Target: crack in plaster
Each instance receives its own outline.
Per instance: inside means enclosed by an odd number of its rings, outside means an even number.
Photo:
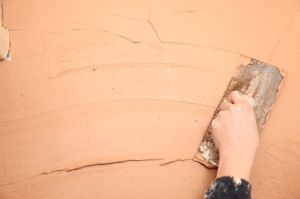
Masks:
[[[138,43],[142,42],[138,40],[134,40],[123,35],[116,33],[100,28],[95,27],[87,24],[75,21],[68,21],[74,23],[81,25],[82,25],[98,30],[103,31],[107,33],[111,34],[115,36],[120,37],[135,44]],[[71,29],[74,30],[79,30],[77,29]]]

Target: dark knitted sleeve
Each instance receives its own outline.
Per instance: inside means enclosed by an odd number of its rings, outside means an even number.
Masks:
[[[204,199],[251,199],[251,187],[249,182],[243,179],[235,177],[231,177],[227,176],[229,177],[220,177],[213,181],[211,185],[206,192]]]

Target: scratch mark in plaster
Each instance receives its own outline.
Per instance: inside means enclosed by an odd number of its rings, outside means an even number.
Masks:
[[[118,164],[128,162],[134,162],[151,161],[155,161],[162,160],[162,158],[152,158],[148,159],[146,158],[144,159],[132,159],[124,160],[109,162],[100,162],[88,163],[77,166],[73,166],[60,169],[53,170],[45,172],[43,172],[39,175],[45,175],[57,172],[65,171],[66,172],[74,171],[89,167],[96,166],[101,166],[114,164]]]
[[[41,30],[43,31],[39,30],[34,30],[37,32],[49,33],[56,34],[64,34],[68,31],[62,32],[57,32],[51,31]],[[30,30],[25,29],[10,29],[10,31],[21,32],[26,32]]]
[[[151,159],[133,160],[128,160],[118,161],[104,164],[98,163],[100,164],[90,164],[84,165],[79,168],[67,169],[69,168],[62,169],[58,169],[45,172],[43,172],[39,174],[29,177],[15,181],[9,182],[10,183],[0,184],[0,187],[2,187],[10,185],[24,181],[32,179],[39,177],[43,175],[46,175],[59,172],[63,172],[63,171],[67,172],[77,170],[84,168],[93,166],[102,165],[118,164],[128,162],[137,162],[148,161],[152,161],[163,160],[160,158],[161,159],[157,158],[159,159]]]
[[[290,141],[288,141],[288,146],[284,148],[280,146],[276,145],[275,144],[263,141],[260,142],[267,145],[271,145],[269,146],[274,147],[281,151],[287,155],[291,156],[295,158],[300,161],[300,154],[299,154],[297,149],[293,149],[296,148],[298,148],[297,146],[295,147],[295,145],[299,145],[300,147],[300,144],[296,142],[295,143]]]
[[[56,75],[49,77],[49,79],[53,79],[64,76],[70,74],[85,71],[85,70],[88,71],[94,69],[98,69],[105,68],[111,66],[118,66],[119,64],[123,65],[127,64],[125,65],[141,64],[139,63],[131,63],[127,62],[129,63],[104,64],[88,65],[88,66],[73,68],[65,70],[64,70]],[[143,65],[147,65],[147,67],[149,67],[148,65],[155,65],[155,67],[169,67],[171,66],[176,67],[180,67],[184,68],[189,67],[189,68],[198,70],[199,69],[203,71],[209,71],[222,74],[227,74],[227,72],[210,69],[205,68],[200,66],[187,65],[183,64],[179,64],[164,62],[158,62],[148,63],[144,62]],[[69,59],[71,60],[66,60],[59,63],[74,61],[74,59]],[[145,67],[143,66],[137,66],[140,67]]]
[[[122,38],[131,42],[135,44],[138,43],[142,42],[140,41],[131,39],[122,35],[115,33],[113,33],[113,32],[102,29],[101,30],[103,31],[111,34]]]
[[[151,26],[159,41],[164,44],[173,44],[182,45],[198,47],[206,48],[211,49],[218,50],[231,53],[237,54],[241,55],[241,53],[233,51],[223,49],[215,47],[202,45],[192,44],[180,42],[171,42],[163,41],[159,35],[158,32],[155,27],[153,23],[152,21],[151,23],[151,15],[149,10],[149,15],[148,20],[147,20],[150,25]]]
[[[151,12],[152,11],[148,10],[148,19],[147,20],[150,25],[152,28],[158,39],[161,43],[163,43],[159,35],[158,34],[158,33],[150,19],[151,19]]]
[[[165,159],[167,160],[163,159],[160,165],[161,166],[163,166],[177,162],[192,161],[197,163],[199,162],[194,161],[193,158],[182,158],[178,159],[174,159],[172,160]]]
[[[65,109],[73,108],[82,106],[93,105],[104,103],[112,102],[117,103],[115,102],[129,101],[127,102],[134,101],[149,101],[160,102],[158,101],[165,102],[172,102],[176,103],[185,104],[193,106],[207,107],[208,108],[214,109],[217,107],[208,105],[195,103],[185,101],[166,99],[162,99],[144,98],[129,98],[131,99],[117,100],[101,101],[97,102],[87,103],[82,103],[68,106],[56,108],[48,111],[43,112],[26,117],[17,119],[8,120],[4,121],[0,121],[0,124],[3,124],[9,122],[14,122],[21,121],[26,119],[30,119],[36,117],[48,114],[53,112],[58,111]]]
[[[202,45],[194,44],[187,43],[177,42],[170,42],[162,41],[162,43],[167,44],[174,44],[181,45],[192,46],[204,48],[217,50],[231,53],[235,54],[242,55],[241,53],[233,51],[223,49],[215,47]],[[244,54],[243,56],[245,56]],[[248,57],[247,55],[246,57]]]
[[[280,42],[281,42],[288,30],[291,26],[293,22],[293,20],[291,20],[288,26],[287,26],[282,34],[276,43],[271,52],[267,61],[267,63],[270,63],[272,57]]]
[[[10,185],[24,181],[32,179],[37,177],[41,175],[36,175],[22,179],[10,182],[6,183],[0,184],[0,187],[2,187]]]
[[[104,29],[95,27],[87,24],[74,21],[68,21],[74,23],[81,25],[82,25],[98,30],[106,32],[115,36],[120,37],[131,42],[135,44],[138,43],[142,42],[141,41],[135,40],[132,39],[127,37],[120,34],[115,33]],[[74,28],[73,30],[75,30]]]
[[[259,141],[263,144],[265,144],[270,145],[279,149],[279,150],[288,151],[287,149],[280,146],[276,145],[275,144],[264,141]]]
[[[125,160],[112,162],[106,163],[94,163],[83,165],[82,165],[79,167],[73,167],[60,169],[52,170],[45,172],[41,172],[40,174],[36,175],[26,178],[11,182],[3,184],[0,184],[0,187],[2,187],[10,185],[24,181],[39,177],[45,175],[47,175],[60,172],[68,172],[75,171],[86,168],[96,166],[102,166],[116,164],[120,164],[128,162],[138,162],[157,161],[161,161],[164,159],[162,158],[152,158],[150,159],[131,160]],[[159,166],[163,166],[177,162],[184,161],[194,161],[191,159],[179,159],[159,164]],[[198,163],[197,161],[196,163]]]
[[[99,162],[89,163],[78,166],[73,166],[65,168],[43,172],[39,175],[46,175],[57,172],[69,172],[78,170],[83,169],[88,167],[99,166],[109,165],[116,164],[124,163],[129,162],[134,162],[153,161],[161,161],[163,162],[159,165],[162,166],[164,166],[168,164],[171,164],[176,162],[189,161],[194,161],[190,158],[181,159],[177,159],[169,161],[164,161],[164,159],[162,158],[149,158],[151,159],[146,158],[144,159],[132,159],[124,160],[109,162]]]
[[[148,22],[151,26],[157,37],[160,42],[166,44],[174,44],[181,45],[192,46],[206,48],[211,49],[218,50],[231,53],[238,54],[246,57],[250,57],[246,55],[243,55],[239,52],[228,50],[220,48],[209,46],[194,44],[179,42],[171,42],[163,41],[159,35],[158,32],[155,27],[153,22],[151,20],[151,11],[149,10]],[[179,12],[183,12],[191,14],[199,11],[186,10],[178,11]]]
[[[272,157],[276,160],[281,163],[289,163],[281,160],[273,154],[270,153],[265,151],[264,149],[263,153],[268,155]]]
[[[194,10],[177,10],[173,12],[176,13],[195,13],[200,11]]]
[[[291,153],[299,160],[300,160],[300,156],[299,151],[298,153],[300,147],[298,146],[300,146],[299,143],[290,141],[289,139],[288,142],[288,146],[289,146],[287,150],[287,151]]]
[[[68,29],[71,30],[78,31],[91,32],[98,32],[99,30],[91,30],[85,29],[73,28]],[[101,31],[102,30],[100,30],[100,31]]]
[[[105,12],[98,11],[94,10],[85,10],[85,12],[94,13],[109,15],[120,17],[136,21],[145,22],[146,22],[146,21],[136,18],[130,17],[115,13]],[[69,10],[74,11],[73,9],[72,9],[62,9],[64,10],[71,11]]]
[[[124,18],[136,21],[142,22],[146,22],[146,21],[139,19],[126,16],[118,14],[111,14],[111,15]]]
[[[30,24],[34,27],[35,27],[35,24],[29,20],[25,17],[24,16],[20,16],[19,18],[24,20]]]

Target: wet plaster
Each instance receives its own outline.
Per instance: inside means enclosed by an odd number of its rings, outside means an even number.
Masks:
[[[261,135],[261,143],[252,177],[254,198],[298,198],[300,194],[297,184],[300,164],[299,107],[299,77],[300,15],[298,1],[231,1],[227,2],[184,0],[145,1],[129,0],[72,2],[68,0],[41,1],[4,0],[4,21],[11,33],[11,52],[14,59],[10,62],[0,62],[0,125],[1,131],[0,198],[173,198],[201,198],[217,172],[209,169],[192,160],[215,109],[236,67],[249,61],[249,57],[273,64],[289,73]]]

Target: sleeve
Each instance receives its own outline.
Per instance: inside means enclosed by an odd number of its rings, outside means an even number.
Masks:
[[[235,177],[231,177],[227,176],[225,177],[221,177],[214,180],[211,185],[206,192],[204,199],[251,199],[251,186],[249,182],[243,179]]]

